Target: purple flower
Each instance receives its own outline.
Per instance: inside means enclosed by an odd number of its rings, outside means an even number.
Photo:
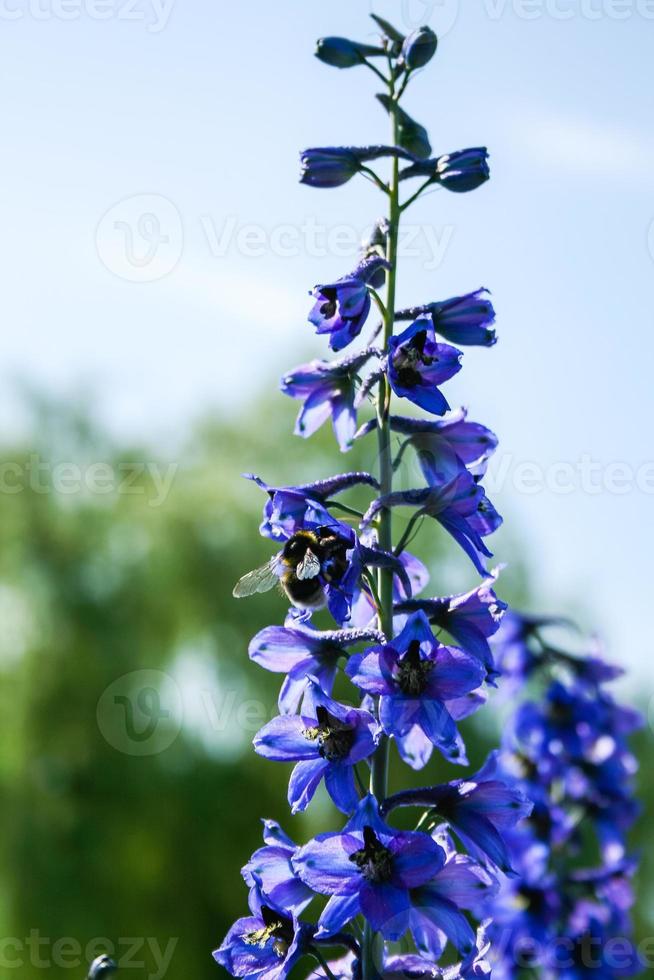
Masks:
[[[484,544],[483,538],[497,529],[502,521],[481,487],[466,470],[449,483],[439,487],[394,492],[376,499],[369,507],[362,521],[362,526],[368,526],[380,510],[400,506],[409,506],[415,508],[414,519],[424,515],[433,517],[459,544],[471,560],[480,575],[486,577],[488,573],[483,562],[483,557],[491,558],[492,554]]]
[[[323,360],[316,360],[298,367],[283,377],[281,387],[283,393],[297,399],[304,399],[304,403],[298,416],[295,428],[295,434],[306,438],[312,435],[331,415],[334,432],[340,448],[344,452],[351,448],[356,430],[357,415],[356,404],[357,385],[361,382],[358,373],[370,357],[379,355],[375,348],[368,348],[360,353],[331,363]]]
[[[485,146],[458,151],[427,160],[415,162],[400,172],[400,180],[416,177],[424,177],[454,192],[465,192],[474,190],[489,179],[488,152]]]
[[[299,914],[311,901],[314,893],[299,879],[292,866],[291,860],[297,850],[297,846],[285,833],[277,822],[272,820],[264,820],[264,846],[255,851],[242,871],[246,884],[252,889],[262,889],[269,898],[276,906]]]
[[[332,498],[356,486],[365,485],[378,489],[379,483],[371,474],[363,472],[352,472],[335,476],[327,479],[292,487],[273,487],[254,474],[244,474],[245,478],[252,481],[267,494],[268,498],[264,507],[260,532],[263,536],[278,540],[286,540],[309,524],[313,527],[332,526],[350,531],[347,527],[335,521],[324,505]]]
[[[374,929],[390,940],[398,940],[409,927],[410,891],[428,883],[445,863],[446,856],[443,848],[426,833],[399,831],[389,827],[379,817],[377,802],[370,795],[362,801],[342,832],[323,834],[300,849],[293,861],[294,867],[303,881],[316,892],[331,896],[319,920],[317,936],[329,936],[339,931],[345,923],[359,914],[363,914]]]
[[[252,640],[249,647],[249,655],[251,659],[269,671],[286,674],[279,697],[279,707],[282,714],[295,714],[311,680],[318,683],[324,694],[331,695],[337,671],[338,659],[348,656],[348,647],[367,640],[383,641],[383,635],[374,629],[363,629],[320,631],[301,619],[295,614],[290,614],[284,627],[270,626],[259,632]]]
[[[466,764],[464,745],[447,705],[475,691],[484,683],[485,673],[479,662],[457,649],[440,645],[434,637],[424,612],[417,612],[411,616],[399,636],[385,645],[374,647],[362,654],[352,656],[345,671],[359,689],[379,697],[379,716],[384,732],[396,738],[402,758],[414,768],[422,768],[428,760],[434,745],[452,762]]]
[[[280,762],[296,762],[289,784],[288,799],[294,814],[307,808],[320,782],[324,779],[326,788],[337,807],[346,813],[351,813],[359,801],[353,767],[373,753],[378,742],[379,728],[371,713],[342,706],[326,696],[316,684],[311,683],[303,715],[284,715],[276,717],[259,731],[253,741],[256,752],[267,759]]]
[[[390,416],[390,425],[393,432],[407,437],[395,459],[396,469],[408,447],[416,452],[422,472],[428,485],[434,487],[447,483],[467,469],[478,479],[485,473],[488,460],[497,447],[497,437],[483,425],[467,421],[467,411],[461,408],[444,419],[422,419]]]
[[[432,835],[446,855],[446,861],[430,881],[411,893],[412,909],[410,915],[412,933],[419,951],[438,960],[444,952],[448,939],[460,953],[469,955],[476,949],[475,934],[468,920],[461,910],[465,909],[480,914],[484,906],[497,892],[497,881],[469,857],[457,853],[446,829],[441,827]]]
[[[482,663],[491,679],[497,674],[491,649],[488,638],[496,634],[500,627],[507,605],[497,597],[493,589],[499,572],[495,570],[478,586],[466,593],[441,598],[437,597],[430,599],[409,599],[397,603],[394,608],[396,613],[410,613],[420,610],[424,612],[432,626],[446,630],[465,651]]]
[[[495,321],[495,311],[488,297],[488,290],[481,288],[469,294],[396,312],[396,321],[412,320],[420,316],[429,315],[432,320],[435,332],[452,343],[464,346],[493,346],[496,342],[496,334],[493,325]]]
[[[370,284],[378,283],[380,274],[387,265],[386,261],[380,257],[371,257],[363,260],[352,273],[334,282],[315,286],[313,293],[316,301],[309,315],[309,322],[316,326],[316,334],[328,334],[330,348],[337,352],[350,344],[360,333],[367,319],[371,307]]]
[[[461,368],[460,362],[461,352],[450,346],[436,342],[433,324],[430,318],[423,317],[418,319],[401,334],[390,338],[387,360],[389,381],[394,391],[398,396],[406,398],[433,414],[442,415],[449,409],[449,405],[437,386],[452,378]]]
[[[440,818],[446,820],[471,854],[482,863],[489,863],[507,874],[513,873],[505,835],[532,812],[532,804],[514,782],[509,783],[498,775],[498,753],[491,753],[480,771],[470,777],[422,789],[409,790],[395,794],[386,801],[383,807],[384,814],[400,806],[430,806]]]
[[[299,922],[295,914],[279,908],[266,896],[260,895],[251,916],[238,919],[230,929],[221,946],[213,954],[214,959],[234,977],[264,980],[285,980],[297,962],[306,952],[311,940],[313,931],[311,926]]]

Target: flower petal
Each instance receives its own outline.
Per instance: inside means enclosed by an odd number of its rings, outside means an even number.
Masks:
[[[350,855],[362,847],[361,835],[355,836],[349,833],[320,835],[300,849],[292,860],[293,867],[303,881],[320,894],[351,894],[359,888],[360,876],[355,865],[350,859]]]
[[[381,932],[385,939],[398,940],[406,931],[409,925],[409,914],[410,904],[407,890],[396,886],[390,883],[374,884],[364,881],[360,893],[360,903],[362,912],[371,925],[374,931]]]
[[[277,716],[268,723],[254,736],[253,743],[257,754],[273,761],[297,761],[317,758],[317,745],[303,736],[305,724],[301,717],[293,715]]]
[[[324,760],[319,758],[314,760],[299,762],[294,768],[289,781],[288,792],[288,800],[293,814],[304,811],[310,802],[320,782],[330,765]]]

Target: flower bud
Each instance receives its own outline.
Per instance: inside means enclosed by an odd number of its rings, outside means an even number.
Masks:
[[[438,41],[436,34],[429,27],[425,26],[419,28],[407,37],[404,41],[401,54],[402,59],[408,69],[412,70],[420,68],[427,64],[432,58],[436,52]]]
[[[345,38],[331,36],[318,40],[315,54],[318,59],[329,65],[339,68],[349,68],[363,63],[364,58],[383,55],[385,53],[382,48],[358,43]]]
[[[114,961],[108,955],[101,955],[94,960],[90,967],[88,975],[88,980],[108,980],[109,977],[116,972],[117,967]]]
[[[399,179],[404,180],[416,177],[430,178],[432,182],[437,183],[454,192],[467,192],[475,189],[489,179],[488,152],[485,146],[458,151],[435,158],[418,161],[400,171]]]
[[[330,188],[339,186],[350,180],[359,169],[359,162],[355,154],[344,148],[314,148],[305,150],[301,155],[301,183],[320,188]]]
[[[443,187],[455,192],[467,192],[477,188],[489,179],[488,153],[486,148],[474,148],[452,153],[442,157],[437,161],[437,178]]]

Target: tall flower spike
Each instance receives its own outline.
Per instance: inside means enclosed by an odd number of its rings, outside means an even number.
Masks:
[[[544,620],[510,615],[496,593],[498,569],[487,571],[487,538],[502,522],[482,487],[489,460],[498,445],[494,433],[459,409],[452,411],[441,388],[462,369],[462,347],[488,348],[495,343],[495,312],[486,288],[421,305],[398,304],[399,225],[406,211],[437,185],[457,193],[472,191],[490,178],[485,146],[433,157],[428,133],[403,105],[405,91],[436,53],[439,40],[427,25],[405,34],[376,14],[370,45],[332,35],[318,42],[317,58],[336,68],[366,67],[384,88],[377,98],[391,121],[388,144],[307,148],[302,154],[301,183],[318,188],[340,187],[359,174],[383,196],[388,215],[376,221],[354,270],[314,287],[310,322],[332,351],[351,350],[335,361],[316,359],[285,374],[281,391],[302,402],[295,433],[306,437],[331,420],[340,450],[374,436],[376,449],[363,442],[359,448],[377,461],[373,472],[353,472],[308,482],[273,486],[250,476],[266,494],[260,531],[277,549],[270,562],[239,580],[235,596],[251,595],[279,584],[291,607],[282,626],[266,626],[250,641],[250,660],[282,676],[278,713],[253,739],[259,756],[293,764],[287,795],[293,813],[307,808],[322,783],[333,804],[324,833],[300,846],[273,821],[265,821],[264,842],[243,868],[251,914],[238,920],[213,956],[230,974],[249,980],[280,980],[303,975],[300,960],[311,957],[318,965],[312,980],[481,980],[523,980],[522,962],[541,980],[587,980],[583,952],[589,942],[601,945],[597,980],[633,974],[637,960],[629,946],[625,970],[611,970],[606,949],[615,936],[629,935],[634,861],[627,851],[626,834],[636,815],[631,782],[635,764],[627,741],[639,719],[614,701],[604,686],[616,674],[596,653],[581,659],[551,644]],[[457,595],[424,595],[429,571],[408,549],[427,516],[440,526],[471,560],[482,581]],[[484,706],[491,685],[515,694],[528,681],[536,699],[523,702],[503,731],[502,744],[478,772],[468,773],[460,722]],[[391,751],[415,770],[424,767],[435,748],[440,754],[439,783],[389,793],[388,766]],[[410,832],[387,823],[400,807],[415,807],[418,826]],[[579,858],[593,841],[602,867],[583,867]],[[568,942],[571,960],[566,966],[551,955],[558,941]],[[300,919],[315,894],[326,898],[309,920]],[[423,410],[429,417],[399,414],[397,402]],[[358,347],[374,306],[379,316]],[[400,939],[407,944],[399,956],[387,944]],[[399,481],[416,461],[417,479]]]

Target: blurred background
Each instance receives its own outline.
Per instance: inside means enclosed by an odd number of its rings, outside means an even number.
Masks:
[[[250,737],[274,711],[278,681],[248,663],[247,642],[255,630],[284,616],[275,593],[240,605],[230,597],[234,580],[271,554],[257,533],[261,498],[238,474],[254,470],[271,482],[295,482],[370,463],[365,446],[341,459],[327,431],[308,444],[291,437],[295,406],[275,391],[282,370],[325,351],[306,323],[309,289],[352,268],[360,239],[380,211],[373,188],[353,182],[328,195],[297,185],[297,151],[305,146],[385,141],[385,116],[374,102],[375,80],[364,69],[338,73],[312,59],[315,37],[333,33],[373,41],[368,0],[237,4],[179,0],[0,0],[0,64],[4,95],[0,310],[4,326],[0,362],[0,965],[3,977],[82,977],[84,960],[112,948],[135,976],[175,980],[217,976],[209,954],[246,901],[238,870],[261,838],[257,815],[279,818],[297,839],[323,826],[331,810],[322,797],[305,817],[287,818],[283,770],[252,755]],[[444,298],[486,285],[493,290],[500,343],[490,351],[469,351],[447,395],[497,432],[502,443],[487,486],[507,524],[491,542],[498,560],[509,563],[499,593],[528,611],[569,613],[605,639],[609,657],[629,670],[618,692],[649,715],[654,667],[650,637],[654,459],[652,407],[654,228],[651,56],[654,7],[644,0],[483,0],[474,6],[451,0],[380,0],[373,8],[406,32],[427,22],[442,36],[437,59],[411,87],[406,108],[429,128],[436,153],[487,143],[491,151],[492,181],[474,195],[430,195],[410,214],[401,248],[400,305]],[[437,594],[468,588],[475,578],[435,530],[421,542]],[[641,937],[654,927],[654,865],[646,852],[637,915]],[[500,724],[489,708],[467,731],[472,763],[484,756]],[[652,745],[649,724],[635,746],[645,764]],[[635,846],[647,843],[645,816],[635,832]],[[640,796],[654,797],[645,765]]]

